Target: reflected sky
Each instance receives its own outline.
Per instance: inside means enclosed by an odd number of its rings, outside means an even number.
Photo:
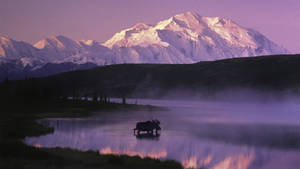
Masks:
[[[83,150],[95,150],[102,154],[126,154],[132,156],[138,155],[142,157],[149,157],[163,159],[174,159],[180,161],[185,168],[196,168],[203,167],[215,169],[273,169],[277,168],[292,169],[296,169],[300,164],[300,126],[299,128],[300,120],[298,113],[299,107],[295,104],[238,104],[225,103],[174,101],[150,100],[139,100],[139,104],[150,104],[167,106],[170,110],[160,111],[154,111],[116,112],[112,113],[108,112],[100,116],[75,119],[56,119],[42,120],[41,123],[55,127],[54,133],[38,137],[25,138],[25,142],[38,147],[68,147]],[[155,118],[161,120],[162,130],[158,139],[138,139],[134,136],[132,131],[137,121],[151,120]]]

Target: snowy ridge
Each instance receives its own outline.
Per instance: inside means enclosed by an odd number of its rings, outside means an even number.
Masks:
[[[123,30],[116,34],[110,39],[102,44],[93,40],[73,40],[64,36],[51,36],[40,41],[33,45],[25,42],[16,41],[0,35],[0,63],[13,63],[19,65],[20,68],[31,67],[31,69],[39,68],[48,63],[61,63],[70,62],[76,64],[92,63],[98,65],[103,65],[129,63],[177,63],[181,64],[186,63],[193,63],[201,61],[209,61],[229,58],[254,56],[274,54],[286,54],[290,52],[277,45],[255,30],[245,28],[228,19],[217,17],[205,17],[193,12],[186,12],[188,13],[179,14],[165,20],[161,21],[154,25],[140,23],[130,28]]]
[[[112,53],[109,49],[103,46],[99,43],[93,40],[84,40],[76,41],[66,37],[60,35],[56,37],[52,36],[38,42],[34,45],[36,48],[40,49],[42,55],[47,58],[48,62],[55,63],[71,62],[79,64],[89,63],[87,62],[95,63],[98,65],[102,65],[105,63],[106,57],[111,57]]]
[[[25,42],[20,41],[16,41],[12,39],[10,39],[4,36],[0,35],[0,64],[2,63],[6,63],[13,62],[17,63],[20,67],[33,66],[41,64],[44,62],[42,58],[39,57],[38,53],[38,49],[37,49],[30,44]]]
[[[261,34],[256,31],[242,27],[230,20],[218,17],[204,17],[192,12],[188,12],[186,13],[180,14],[160,22],[153,26],[144,24],[138,24],[131,28],[122,31],[116,34],[109,40],[102,44],[116,52],[116,55],[126,57],[127,61],[135,63],[192,63],[202,61],[209,61],[229,58],[255,56],[273,54],[285,54],[290,52],[269,40]]]

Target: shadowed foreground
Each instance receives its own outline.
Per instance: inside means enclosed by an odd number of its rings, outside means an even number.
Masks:
[[[91,115],[92,111],[111,110],[111,111],[120,109],[126,111],[126,110],[141,109],[151,109],[156,108],[149,106],[126,105],[111,103],[97,103],[86,101],[78,101],[75,103],[71,101],[65,100],[63,101],[47,101],[36,101],[30,104],[24,104],[18,103],[2,105],[0,126],[1,134],[0,147],[1,151],[0,158],[0,168],[10,169],[11,168],[47,168],[51,169],[58,168],[70,168],[74,169],[87,168],[123,169],[129,168],[132,169],[158,169],[171,168],[169,169],[183,168],[180,164],[174,161],[162,161],[155,159],[145,158],[143,159],[137,156],[133,157],[125,156],[105,155],[101,155],[97,152],[91,151],[83,152],[69,149],[57,148],[45,148],[31,147],[26,145],[21,141],[27,136],[36,136],[48,133],[53,132],[53,128],[47,128],[37,123],[36,120],[41,118],[54,117],[79,117]]]

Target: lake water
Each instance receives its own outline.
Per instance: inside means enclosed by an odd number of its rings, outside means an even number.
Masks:
[[[141,111],[105,113],[105,114],[87,118],[51,119],[43,120],[40,122],[55,128],[54,133],[37,137],[29,137],[25,138],[25,143],[39,147],[67,147],[82,150],[94,150],[104,154],[126,154],[132,156],[137,155],[143,157],[149,157],[163,159],[173,159],[179,161],[186,168],[197,168],[204,167],[210,169],[300,169],[300,106],[292,103],[270,103],[266,104],[250,103],[230,103],[190,101],[146,100],[137,100],[138,104],[149,104],[166,107],[170,110],[158,111]],[[160,136],[151,138],[138,138],[133,135],[133,129],[138,121],[152,120],[150,119],[160,119],[162,129],[160,132]],[[135,103],[136,100],[129,100],[129,102]]]

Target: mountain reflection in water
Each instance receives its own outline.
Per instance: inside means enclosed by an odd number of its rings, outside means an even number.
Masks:
[[[297,104],[253,104],[239,103],[241,104],[202,102],[171,101],[153,100],[139,100],[139,103],[146,104],[150,104],[169,107],[169,111],[142,111],[106,113],[100,116],[75,119],[53,119],[43,120],[40,122],[55,127],[54,133],[38,137],[26,137],[25,142],[31,145],[37,145],[40,147],[68,147],[83,150],[95,150],[102,154],[113,154],[117,155],[126,154],[132,156],[148,157],[162,159],[173,159],[181,162],[185,168],[198,168],[202,167],[210,169],[297,169],[300,165],[300,115],[298,111],[300,108]],[[150,136],[135,136],[132,130],[135,126],[136,122],[150,120],[156,118],[160,120],[162,129],[159,137],[154,138]]]
[[[101,149],[99,151],[100,154],[109,154],[118,155],[125,154],[129,156],[139,156],[143,158],[145,157],[156,158],[154,159],[164,158],[168,155],[167,154],[166,150],[162,150],[157,152],[142,152],[127,150],[123,151],[117,150],[113,150],[109,147]]]

